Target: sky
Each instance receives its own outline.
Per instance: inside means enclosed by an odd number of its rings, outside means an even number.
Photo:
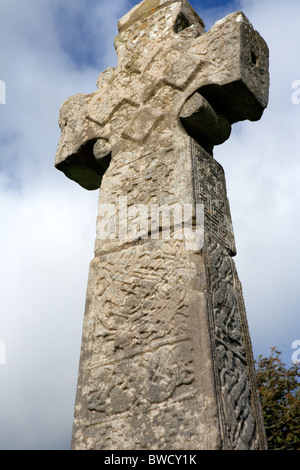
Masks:
[[[118,63],[113,44],[117,31],[117,21],[138,2],[132,0],[0,0],[0,217],[0,449],[10,450],[69,449],[70,445],[84,309],[89,263],[93,257],[98,193],[85,191],[54,168],[54,158],[60,134],[58,123],[59,107],[66,98],[77,93],[90,93],[96,90],[96,81],[100,72]],[[299,313],[300,297],[299,207],[300,185],[300,94],[295,87],[300,88],[300,0],[189,0],[192,6],[205,21],[207,30],[219,19],[236,10],[242,10],[267,42],[270,50],[270,99],[268,107],[259,123],[246,121],[234,125],[230,139],[215,149],[214,156],[224,167],[238,253],[235,260],[243,289],[254,355],[269,355],[271,347],[276,346],[282,353],[283,360],[290,366],[295,342],[300,341]]]

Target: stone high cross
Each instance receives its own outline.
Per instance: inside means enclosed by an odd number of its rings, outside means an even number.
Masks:
[[[115,45],[118,55],[118,65],[99,74],[96,92],[89,95],[79,94],[68,99],[61,107],[59,123],[62,132],[56,157],[56,167],[89,191],[100,187],[95,256],[90,265],[72,440],[72,448],[80,449],[264,449],[266,445],[262,417],[256,388],[252,352],[241,287],[232,258],[236,253],[223,169],[213,158],[213,147],[229,139],[232,123],[244,120],[259,120],[268,102],[268,47],[241,11],[230,14],[205,32],[203,22],[186,0],[144,0],[121,19]],[[193,213],[189,219],[190,227],[195,228],[199,206],[203,207],[203,238],[199,246],[190,249],[186,237],[176,237],[174,220],[167,240],[163,235],[167,227],[159,219],[156,233],[150,231],[151,219],[141,228],[140,215],[144,207],[151,216],[153,207],[178,207],[193,206]],[[109,217],[113,214],[119,222],[119,231]],[[127,211],[128,219],[120,216],[121,206]]]

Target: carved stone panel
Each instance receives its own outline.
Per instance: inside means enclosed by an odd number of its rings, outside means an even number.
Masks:
[[[220,428],[222,436],[223,448],[232,449],[246,449],[265,448],[265,439],[258,398],[256,392],[256,388],[252,352],[241,286],[232,257],[236,253],[229,205],[227,195],[224,171],[220,164],[214,160],[212,156],[191,139],[191,150],[193,165],[193,176],[195,201],[204,205],[204,255],[206,272],[208,317],[215,377],[215,382],[219,407]]]
[[[95,258],[91,263],[77,400],[73,438],[73,447],[108,449],[118,448],[131,449],[173,449],[215,448],[219,446],[216,402],[212,391],[208,392],[209,385],[200,383],[199,362],[206,359],[198,357],[195,347],[189,285],[197,275],[194,261],[187,260],[184,244],[179,241],[159,241],[128,248],[119,252]]]
[[[236,272],[234,262],[227,252],[213,236],[207,234],[205,243],[210,323],[216,380],[217,393],[220,409],[220,419],[225,448],[234,449],[253,449],[260,448],[264,440],[264,436],[261,424],[258,400],[255,394],[255,383],[252,371],[253,365],[252,353],[248,345],[248,331],[240,284]]]
[[[191,150],[193,166],[194,197],[196,203],[204,205],[204,219],[205,231],[213,234],[224,248],[225,247],[231,255],[236,255],[236,250],[229,204],[227,197],[226,185],[224,171],[222,167],[214,158],[191,138]]]

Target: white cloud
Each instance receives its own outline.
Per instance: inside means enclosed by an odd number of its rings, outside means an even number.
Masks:
[[[0,38],[2,50],[0,79],[6,81],[7,105],[0,105],[0,223],[0,341],[5,341],[7,366],[0,365],[0,448],[68,448],[71,432],[88,268],[93,252],[97,199],[97,193],[85,192],[54,169],[54,157],[59,136],[58,122],[58,108],[65,98],[79,92],[88,93],[94,91],[97,75],[106,67],[115,65],[116,57],[113,47],[117,21],[136,2],[124,0],[115,1],[31,0],[25,3],[21,0],[3,0],[0,4]],[[292,81],[300,79],[298,42],[300,34],[297,23],[300,12],[299,0],[276,1],[245,0],[232,3],[235,9],[242,9],[269,44],[271,61],[271,85],[270,104],[261,121],[236,125],[229,141],[215,151],[215,156],[225,169],[238,251],[237,264],[244,291],[249,322],[255,353],[266,352],[274,345],[285,348],[286,357],[294,351],[289,349],[292,342],[300,337],[298,317],[299,294],[296,283],[299,277],[299,252],[298,247],[299,213],[297,205],[299,198],[299,127],[300,105],[292,105]],[[195,0],[190,2],[208,24],[229,12],[228,7],[206,11]]]

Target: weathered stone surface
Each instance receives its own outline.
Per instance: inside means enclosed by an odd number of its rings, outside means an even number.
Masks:
[[[204,264],[186,260],[186,253],[181,242],[149,242],[97,258],[91,264],[88,299],[83,336],[83,344],[74,428],[74,446],[81,448],[124,449],[185,449],[219,447],[217,405],[213,397],[213,373],[210,361],[209,328],[197,318],[199,302],[206,309],[204,298],[195,288],[189,290],[187,285],[198,275],[203,276]],[[197,367],[202,360],[202,367]],[[205,377],[201,372],[205,369]]]
[[[265,439],[255,380],[251,347],[241,287],[232,258],[236,252],[223,168],[213,158],[213,147],[229,138],[232,123],[244,119],[259,120],[268,100],[268,52],[266,44],[241,12],[236,12],[219,21],[205,34],[203,22],[185,0],[144,0],[119,21],[119,34],[115,41],[119,60],[116,69],[108,69],[98,76],[96,92],[72,97],[61,106],[59,123],[62,131],[55,162],[58,169],[87,189],[100,188],[95,257],[90,266],[72,444],[74,449],[248,449],[265,448]],[[175,221],[175,211],[188,205],[194,209],[187,218],[190,231],[177,238],[180,227]],[[189,246],[187,233],[194,233],[199,205],[203,206],[202,235],[196,245]],[[153,208],[174,208],[169,225]]]

